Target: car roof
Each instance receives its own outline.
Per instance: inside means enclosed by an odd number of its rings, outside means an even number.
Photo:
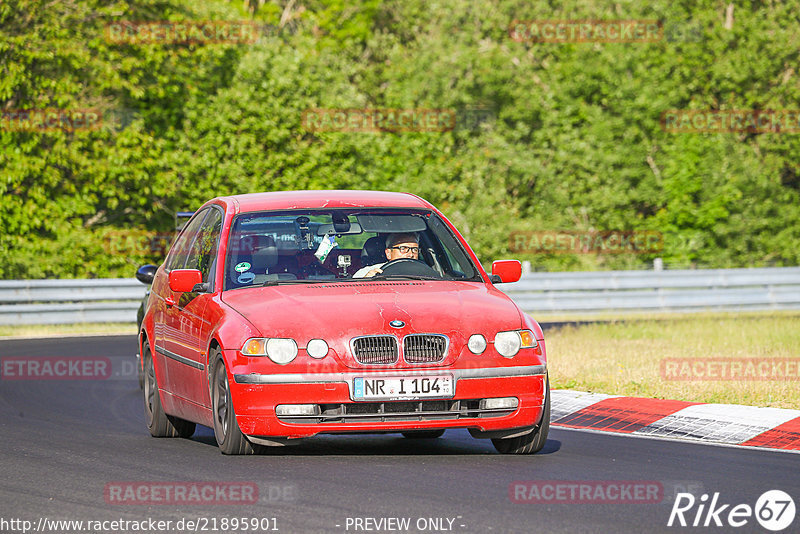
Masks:
[[[257,193],[219,197],[215,199],[225,205],[234,206],[235,211],[239,213],[264,210],[297,209],[339,208],[360,207],[395,207],[433,209],[432,205],[419,197],[410,193],[360,190],[307,190],[305,191],[284,191]]]

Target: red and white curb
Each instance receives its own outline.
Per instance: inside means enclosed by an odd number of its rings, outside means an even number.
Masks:
[[[709,404],[680,401],[627,397],[567,390],[552,390],[551,425],[560,427],[597,430],[643,436],[678,439],[795,451],[800,451],[800,410],[769,408],[724,404]]]

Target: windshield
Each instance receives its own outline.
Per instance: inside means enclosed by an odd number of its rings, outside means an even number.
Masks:
[[[429,211],[350,209],[244,213],[235,218],[230,231],[225,266],[225,290],[273,284],[295,284],[328,281],[346,282],[397,279],[430,280],[481,280],[478,271],[455,236],[437,215]]]

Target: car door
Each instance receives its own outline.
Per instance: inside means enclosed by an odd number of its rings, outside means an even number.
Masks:
[[[174,366],[169,363],[179,357],[175,351],[177,335],[175,331],[177,318],[175,306],[179,298],[169,287],[168,276],[157,277],[151,289],[154,299],[154,324],[153,357],[157,362],[157,371],[160,388],[169,393],[173,392],[172,379],[169,372]],[[208,211],[205,210],[196,214],[184,227],[171,246],[163,267],[165,275],[175,269],[182,269],[185,264],[189,249],[197,234]]]
[[[216,290],[214,284],[217,267],[222,268],[221,261],[217,261],[223,220],[223,210],[214,207],[205,219],[187,259],[185,268],[199,270],[202,275],[202,283],[206,285],[206,290],[198,293],[185,293],[184,298],[188,300],[182,311],[186,317],[184,322],[191,330],[184,335],[191,336],[193,347],[190,357],[196,364],[185,370],[181,382],[182,396],[195,403],[210,408],[210,401],[207,377],[209,372],[205,367],[208,363],[207,349],[213,325],[208,319],[208,307]]]
[[[188,330],[185,324],[186,316],[182,311],[189,301],[182,293],[172,292],[164,276],[164,284],[153,288],[159,299],[155,320],[155,350],[161,363],[163,389],[172,394],[177,394],[183,366],[190,365],[191,360],[186,355],[191,352],[191,343],[182,337],[182,331]],[[209,211],[209,209],[200,211],[188,222],[172,246],[164,267],[167,274],[176,269],[183,269],[192,246]]]
[[[206,376],[207,350],[206,340],[210,330],[210,324],[204,317],[204,311],[214,290],[213,285],[218,245],[223,217],[220,209],[212,207],[208,211],[189,245],[186,255],[186,260],[182,268],[200,270],[203,283],[208,285],[205,291],[178,293],[174,295],[175,305],[166,313],[167,333],[168,337],[165,341],[165,347],[170,353],[168,360],[170,387],[173,394],[196,404],[210,406]]]

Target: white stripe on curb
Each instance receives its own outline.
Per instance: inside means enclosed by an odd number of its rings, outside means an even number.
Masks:
[[[600,401],[610,398],[619,397],[619,395],[611,395],[596,393],[592,393],[570,390],[551,390],[551,422],[556,422],[560,419],[575,412],[579,411]]]
[[[687,407],[634,432],[636,434],[651,435],[735,444],[742,443],[764,432],[800,416],[800,411],[783,409],[723,404],[701,404]]]
[[[762,434],[791,421],[800,421],[800,410],[725,404],[696,404],[678,401],[676,408],[682,404],[686,406],[635,431],[627,434],[632,437],[677,440],[690,440],[710,444],[739,446]],[[616,406],[635,418],[638,408],[644,415],[648,415],[648,403],[658,403],[660,399],[637,398],[569,390],[552,390],[551,423],[557,426],[559,421],[609,398],[621,399]],[[754,447],[798,453],[797,446],[785,441],[798,432],[792,429],[785,438],[781,433],[769,437],[768,441]],[[601,425],[594,425],[589,417],[585,425],[571,424],[565,428],[601,432],[615,432]],[[624,408],[625,404],[630,404],[629,411]]]

